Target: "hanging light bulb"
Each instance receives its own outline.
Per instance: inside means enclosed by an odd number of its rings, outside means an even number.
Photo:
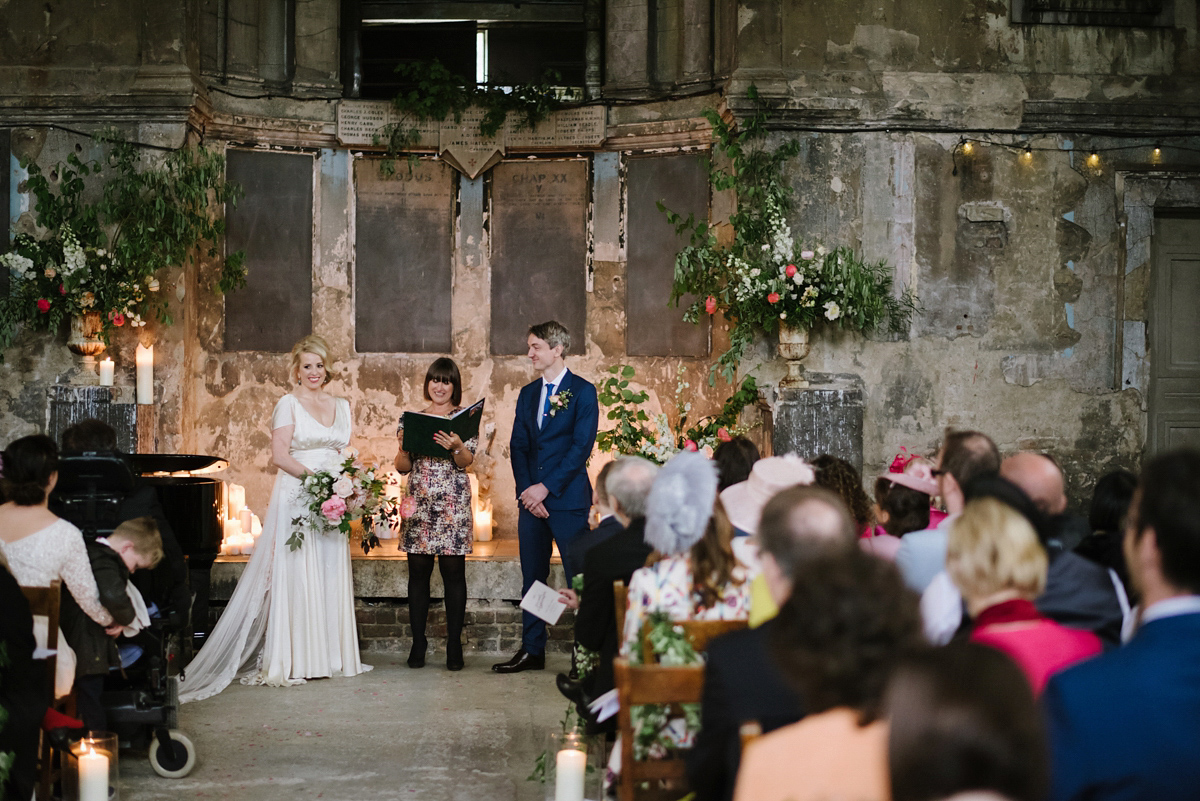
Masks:
[[[1087,160],[1088,166],[1093,167],[1098,167],[1100,162],[1099,158],[1098,153],[1094,148],[1090,154]]]
[[[1033,155],[1031,146],[1027,144],[1024,148],[1021,155],[1021,159],[1024,164],[1029,165],[1032,161]]]
[[[968,140],[964,140],[961,147],[962,151],[965,155],[970,155],[973,151],[973,146],[972,142]]]

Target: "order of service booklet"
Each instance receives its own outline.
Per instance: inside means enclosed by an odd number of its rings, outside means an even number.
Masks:
[[[434,441],[433,437],[439,431],[457,434],[464,443],[478,435],[485,401],[481,399],[471,406],[467,407],[448,417],[417,412],[405,412],[403,416],[404,437],[403,442],[403,449],[410,454],[444,458],[452,458],[451,452]]]

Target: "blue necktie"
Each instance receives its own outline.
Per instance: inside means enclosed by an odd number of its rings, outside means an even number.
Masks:
[[[541,428],[550,412],[551,406],[551,400],[554,390],[554,384],[547,384],[546,389],[546,396],[544,404],[542,416],[539,422],[539,428]]]

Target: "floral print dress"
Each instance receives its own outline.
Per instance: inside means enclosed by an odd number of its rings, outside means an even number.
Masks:
[[[466,471],[456,465],[452,459],[414,455],[407,481],[407,494],[412,497],[415,505],[414,513],[403,521],[401,548],[408,553],[435,555],[464,555],[473,552],[473,520],[470,482]],[[475,437],[463,444],[473,455],[478,443]],[[398,437],[403,435],[403,416],[397,427]]]

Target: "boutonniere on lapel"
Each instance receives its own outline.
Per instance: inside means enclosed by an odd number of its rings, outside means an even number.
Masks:
[[[556,415],[558,411],[567,409],[569,405],[572,395],[571,390],[563,390],[549,397],[549,415],[552,417]]]

